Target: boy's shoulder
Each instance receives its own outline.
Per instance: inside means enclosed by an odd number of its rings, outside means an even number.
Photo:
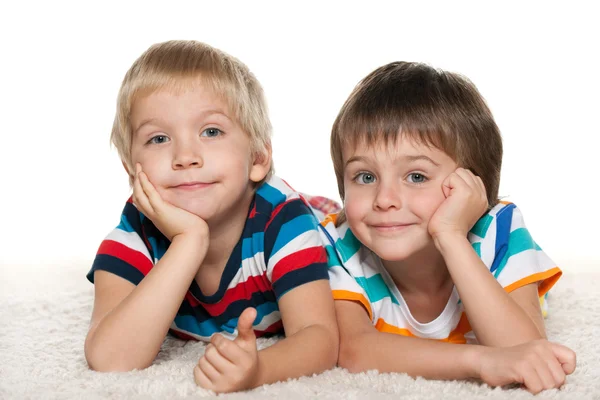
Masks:
[[[273,175],[258,188],[255,195],[255,205],[256,211],[265,214],[276,213],[288,205],[292,208],[297,208],[304,209],[315,216],[319,221],[323,219],[327,213],[326,210],[339,210],[339,206],[335,201],[319,196],[311,196],[297,191],[283,179],[277,176]]]
[[[301,199],[300,194],[293,189],[286,181],[277,176],[274,175],[260,185],[256,192],[255,197],[257,203],[265,203],[266,205],[270,205],[271,209],[273,210],[289,201],[296,199]]]
[[[337,221],[340,213],[335,213],[333,214],[329,214],[320,224],[322,233],[326,238],[326,240],[333,248],[342,262],[345,264],[352,260],[357,261],[361,258],[361,250],[363,247],[362,243],[356,238],[350,229],[347,220],[337,226]]]
[[[470,237],[472,241],[476,237],[482,239],[484,239],[489,236],[490,229],[493,229],[495,233],[508,233],[516,228],[515,224],[522,224],[522,217],[521,212],[513,202],[501,200],[478,220],[470,231]]]

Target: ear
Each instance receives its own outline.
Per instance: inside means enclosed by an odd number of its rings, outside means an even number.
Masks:
[[[261,181],[266,177],[269,172],[271,168],[272,160],[272,149],[270,143],[265,146],[265,148],[263,151],[255,153],[253,163],[250,170],[249,177],[251,181],[257,183]]]

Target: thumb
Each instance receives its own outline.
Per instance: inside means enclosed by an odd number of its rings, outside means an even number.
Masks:
[[[576,367],[576,355],[574,351],[565,346],[556,343],[552,343],[552,351],[554,355],[560,364],[562,368],[566,375],[573,373]]]
[[[449,197],[453,187],[453,185],[451,181],[453,176],[455,173],[453,172],[444,179],[442,183],[442,190],[445,198]]]
[[[256,337],[253,328],[253,324],[256,317],[257,313],[256,309],[252,307],[247,307],[242,313],[238,319],[237,330],[238,328],[238,335],[235,341],[238,342],[242,341],[243,342],[255,341]]]

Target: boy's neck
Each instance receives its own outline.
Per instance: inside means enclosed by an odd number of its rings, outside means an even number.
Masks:
[[[219,221],[209,222],[210,241],[208,250],[201,268],[202,269],[210,268],[211,269],[220,267],[223,270],[241,236],[247,220],[250,205],[252,202],[255,192],[254,188],[249,188],[244,199],[239,202],[238,206]]]
[[[401,293],[412,294],[436,295],[443,291],[449,287],[453,286],[450,274],[442,256],[432,243],[431,246],[424,249],[404,260],[400,261],[388,261],[382,260],[383,265],[391,277]]]

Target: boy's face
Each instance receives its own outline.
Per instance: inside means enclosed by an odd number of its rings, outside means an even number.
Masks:
[[[165,90],[160,90],[136,100],[132,108],[131,121],[133,136],[131,153],[133,165],[140,163],[143,170],[164,200],[199,216],[208,222],[226,219],[231,212],[248,198],[253,189],[252,181],[257,182],[264,178],[270,165],[270,160],[266,163],[255,162],[249,137],[241,128],[229,112],[226,103],[199,84],[185,92],[175,93]]]
[[[361,242],[373,251],[382,259],[388,261],[401,261],[431,245],[433,241],[428,232],[428,222],[445,198],[442,189],[442,181],[457,168],[457,164],[446,154],[442,151],[399,137],[396,143],[369,146],[345,147],[343,153],[344,167],[345,209],[348,222],[352,231]]]

